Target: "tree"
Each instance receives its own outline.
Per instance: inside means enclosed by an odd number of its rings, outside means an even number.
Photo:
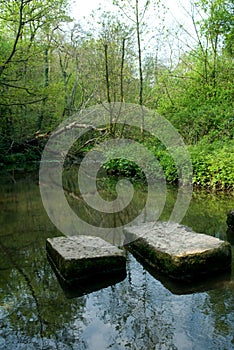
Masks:
[[[44,1],[42,5],[40,1],[34,0],[18,0],[20,1],[10,0],[6,3],[0,4],[1,15],[0,16],[2,33],[1,34],[2,40],[10,40],[11,44],[11,48],[5,59],[0,63],[0,77],[13,61],[14,57],[18,55],[18,49],[24,45],[25,58],[29,57],[29,52],[34,42],[38,32],[47,31],[49,29],[57,27],[61,22],[68,21],[69,19],[65,14],[68,4],[67,0],[54,1],[56,0],[48,1]],[[5,34],[10,31],[10,35]],[[3,31],[5,32],[3,36]]]
[[[139,105],[143,105],[144,88],[143,79],[142,47],[142,43],[141,36],[143,32],[145,25],[144,21],[146,12],[149,8],[150,0],[146,0],[143,5],[140,6],[139,0],[130,1],[128,0],[122,1],[114,0],[113,3],[120,8],[120,9],[126,17],[126,18],[132,22],[135,28],[137,47],[138,73],[139,71]]]
[[[209,0],[200,0],[197,4],[205,14],[205,18],[200,22],[201,30],[201,34],[206,37],[208,44],[211,49],[212,60],[211,73],[210,77],[214,88],[214,93],[216,93],[217,73],[217,67],[219,55],[222,54],[223,47],[226,47],[230,54],[232,51],[232,45],[230,42],[230,38],[233,34],[233,15],[234,5],[230,1],[226,0],[217,0],[213,1]]]
[[[69,20],[69,18],[66,14],[68,7],[68,0],[50,1],[26,0],[8,0],[10,1],[0,3],[0,93],[0,105],[1,121],[0,130],[1,140],[0,145],[1,149],[9,153],[16,142],[29,137],[36,127],[42,125],[49,82],[49,54],[51,42],[51,37],[55,31],[59,28],[60,24]]]
[[[201,23],[201,27],[203,32],[209,39],[214,53],[216,53],[219,48],[226,48],[229,53],[233,55],[233,42],[232,40],[234,32],[233,20],[234,6],[233,1],[227,0],[217,0],[213,1],[209,0],[200,0],[197,4],[204,12],[206,16]]]
[[[233,82],[233,58],[227,50],[227,39],[231,32],[230,7],[231,1],[207,1],[191,1],[191,13],[186,8],[186,12],[189,16],[194,26],[194,33],[189,33],[181,24],[173,34],[178,41],[179,46],[178,51],[173,53],[175,58],[177,55],[177,63],[159,70],[157,75],[157,83],[153,84],[151,90],[158,94],[157,105],[159,112],[164,114],[169,119],[182,135],[187,143],[192,144],[196,144],[205,140],[211,143],[221,138],[228,139],[233,138],[233,95],[234,91]],[[147,70],[152,72],[148,77],[154,81],[155,77],[152,73],[156,71],[151,57],[147,64],[145,74],[147,75]]]

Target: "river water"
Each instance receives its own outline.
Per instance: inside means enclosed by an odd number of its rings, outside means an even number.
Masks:
[[[0,349],[49,349],[104,350],[108,349],[161,350],[176,349],[180,350],[203,349],[217,350],[234,349],[234,288],[233,263],[232,272],[215,281],[204,281],[197,285],[176,285],[146,269],[129,253],[127,257],[127,277],[115,284],[107,285],[83,295],[78,289],[72,293],[62,289],[47,259],[45,245],[47,238],[61,235],[49,219],[43,207],[40,195],[37,176],[30,174],[16,175],[12,174],[1,174],[0,187]],[[198,232],[203,232],[225,240],[230,238],[226,232],[226,213],[234,207],[234,197],[230,194],[212,194],[194,191],[193,198],[183,223]],[[168,187],[166,204],[160,219],[166,219],[176,197],[176,188]],[[135,200],[142,205],[146,190],[139,186]],[[71,204],[81,211],[84,206],[82,202],[69,195]],[[90,215],[94,221],[99,219],[93,214],[84,209],[81,215]],[[67,192],[74,192],[73,186],[66,182]]]

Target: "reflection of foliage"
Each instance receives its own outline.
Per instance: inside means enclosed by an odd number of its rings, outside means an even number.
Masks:
[[[208,292],[209,296],[210,307],[212,310],[214,321],[214,329],[215,337],[219,337],[219,332],[216,331],[220,329],[222,333],[227,334],[227,339],[226,337],[227,344],[229,340],[231,342],[230,343],[234,345],[234,339],[233,332],[230,332],[231,327],[233,327],[233,317],[229,318],[228,315],[233,315],[234,295],[234,289],[232,284],[232,289],[230,288],[226,288],[223,290],[224,300],[219,297],[218,294],[213,291]]]
[[[183,218],[183,223],[187,225],[192,227],[195,231],[199,232],[203,232],[211,235],[219,237],[222,239],[226,239],[226,231],[227,227],[226,222],[227,213],[234,207],[234,197],[231,195],[208,193],[204,191],[194,191],[193,195],[193,199],[191,203],[187,213],[184,219]]]
[[[231,283],[222,289],[200,294],[175,296],[150,275],[129,255],[127,264],[128,278],[116,285],[76,299],[66,299],[46,259],[45,252],[45,238],[59,235],[46,216],[40,200],[38,187],[29,179],[17,180],[15,184],[7,182],[0,187],[0,240],[2,249],[0,249],[0,341],[5,340],[5,348],[10,350],[18,346],[27,349],[127,349],[138,350],[159,348],[180,349],[182,339],[191,349],[195,343],[198,348],[231,348],[232,326],[233,289]],[[225,211],[234,206],[233,198],[223,194],[219,196],[203,192],[195,193],[188,214],[185,219],[186,224],[200,231],[212,231],[214,227],[219,227],[221,234],[225,233]],[[176,198],[176,189],[168,188],[167,202],[164,215],[168,214]],[[138,186],[135,200],[140,202],[147,189]],[[73,186],[69,190],[75,190],[75,181],[66,175],[64,183]],[[99,183],[100,189],[104,192],[106,182]],[[111,182],[108,187],[113,188]]]
[[[57,281],[51,273],[51,269],[46,259],[45,252],[45,240],[49,234],[56,235],[56,232],[46,217],[41,203],[37,186],[32,183],[24,183],[20,182],[15,184],[13,189],[11,185],[4,186],[8,193],[0,203],[3,214],[1,217],[1,228],[0,233],[1,291],[0,298],[1,335],[9,341],[9,344],[20,343],[25,341],[30,342],[30,338],[36,340],[36,338],[49,337],[63,327],[64,323],[72,312],[73,306],[65,300],[62,292],[57,286]],[[84,309],[85,297],[77,305],[76,311]],[[24,193],[26,184],[27,190]],[[35,344],[36,349],[39,344]]]

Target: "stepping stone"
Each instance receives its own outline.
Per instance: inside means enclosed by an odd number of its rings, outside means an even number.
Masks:
[[[91,279],[96,281],[106,275],[110,275],[114,278],[116,274],[126,271],[126,257],[124,251],[98,237],[87,236],[81,235],[82,236],[61,237],[49,238],[46,242],[46,247],[49,259],[56,273],[65,283],[72,284],[78,281],[82,282],[86,282]]]
[[[198,279],[204,276],[217,274],[231,269],[231,246],[229,243],[208,235],[195,232],[184,226],[178,224],[153,222],[125,228],[126,246],[130,251],[144,263],[174,279],[181,280],[191,280]]]

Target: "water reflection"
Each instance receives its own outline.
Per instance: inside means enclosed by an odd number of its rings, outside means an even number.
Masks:
[[[23,175],[23,179],[16,179],[16,184],[7,176],[1,176],[0,195],[0,344],[0,349],[86,349],[94,350],[115,349],[205,349],[233,349],[234,345],[233,333],[234,315],[234,279],[229,280],[213,290],[185,295],[176,295],[166,288],[160,280],[155,278],[138,263],[133,256],[128,255],[127,268],[127,277],[118,283],[80,297],[68,299],[59,284],[46,258],[45,242],[46,238],[61,235],[48,219],[41,202],[36,178]],[[234,207],[234,198],[228,195],[216,196],[196,193],[183,223],[195,230],[226,238],[226,213]],[[168,217],[177,190],[168,189],[166,206],[161,218]],[[140,203],[145,190],[138,189],[138,196]]]
[[[53,270],[64,293],[67,298],[74,298],[82,296],[108,287],[116,284],[120,282],[126,278],[126,271],[122,270],[106,273],[99,274],[97,275],[93,275],[91,279],[89,275],[86,279],[85,277],[80,280],[67,281],[62,278],[57,269],[52,259],[51,259],[47,253],[47,258],[51,266],[52,270]]]
[[[113,211],[108,213],[100,210],[97,210],[90,206],[84,201],[77,185],[77,169],[72,169],[68,172],[64,172],[63,183],[67,200],[70,206],[76,214],[84,223],[85,230],[81,227],[82,223],[80,223],[79,229],[82,234],[86,234],[87,230],[85,223],[87,223],[98,228],[95,232],[95,234],[115,245],[122,246],[125,240],[125,236],[122,227],[127,224],[138,224],[147,221],[156,221],[160,216],[164,207],[165,199],[165,194],[164,187],[160,182],[153,185],[151,185],[151,193],[150,200],[147,196],[148,192],[146,187],[139,183],[134,182],[134,191],[132,199],[126,207],[123,205],[124,209],[117,211],[115,206],[112,205],[117,196],[116,186],[122,189],[122,201],[125,202],[129,196],[129,187],[126,183],[126,189],[123,181],[120,183],[114,180],[110,181],[106,178],[98,178],[97,183],[97,187],[100,197],[109,203],[108,204]],[[87,184],[87,192],[89,196],[92,196],[92,192],[89,192],[88,181]]]

